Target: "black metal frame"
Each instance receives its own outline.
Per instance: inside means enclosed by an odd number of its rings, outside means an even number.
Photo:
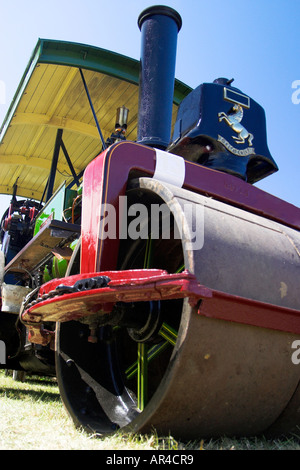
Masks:
[[[53,194],[54,183],[56,174],[59,155],[60,149],[62,149],[67,162],[73,177],[72,183],[68,185],[69,189],[75,182],[78,188],[80,184],[79,180],[83,173],[83,170],[77,175],[75,171],[65,145],[62,138],[63,133],[63,129],[59,128],[56,134],[56,138],[52,160],[50,172],[43,195],[41,201],[42,202],[47,190],[46,202],[50,199]],[[99,133],[102,145],[102,149],[105,150],[107,147],[99,124],[96,115],[90,95],[83,73],[79,67],[79,70],[86,93],[97,128]]]

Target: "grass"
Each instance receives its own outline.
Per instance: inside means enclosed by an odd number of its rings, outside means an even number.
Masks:
[[[0,371],[0,450],[153,450],[289,450],[300,450],[300,438],[295,436],[281,440],[267,440],[263,438],[243,439],[234,439],[224,438],[216,440],[206,440],[200,439],[193,442],[179,442],[171,436],[159,436],[154,432],[150,435],[145,436],[126,434],[120,432],[113,436],[104,438],[94,435],[88,435],[82,430],[75,428],[61,401],[58,388],[55,379],[51,378],[28,376],[24,382],[17,382],[9,375],[5,375],[4,371]]]

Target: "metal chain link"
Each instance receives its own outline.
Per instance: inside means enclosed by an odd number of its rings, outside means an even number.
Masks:
[[[40,289],[40,287],[36,288],[27,295],[24,299],[21,308],[20,315],[20,319],[22,322],[22,315],[24,311],[41,302],[54,297],[72,293],[86,291],[96,289],[107,286],[110,281],[110,277],[102,275],[104,276],[99,276],[83,279],[77,281],[71,286],[60,284],[53,290],[38,297],[33,299],[37,293]]]

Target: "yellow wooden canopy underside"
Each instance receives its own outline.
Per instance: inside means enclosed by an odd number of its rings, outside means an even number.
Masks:
[[[63,129],[63,141],[72,162],[76,174],[80,174],[91,160],[101,152],[102,144],[78,67],[83,71],[84,76],[103,136],[105,140],[110,136],[114,129],[117,108],[124,105],[129,111],[128,129],[126,136],[128,140],[135,140],[137,136],[138,90],[138,62],[110,52],[86,46],[86,51],[82,51],[82,46],[77,44],[40,40],[21,82],[5,120],[0,130],[0,194],[13,194],[13,185],[17,182],[17,196],[41,200],[49,175],[55,144],[57,129]],[[54,190],[64,181],[71,182],[73,178],[64,153],[60,150]],[[173,119],[175,119],[178,102],[173,106]],[[126,68],[132,72],[132,76],[126,75]],[[121,63],[118,70],[118,57]],[[111,62],[107,65],[107,56]]]

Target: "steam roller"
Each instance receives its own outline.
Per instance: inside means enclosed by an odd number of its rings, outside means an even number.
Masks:
[[[187,91],[178,104],[174,119],[174,75],[177,34],[181,27],[181,18],[177,12],[165,6],[155,6],[143,11],[137,21],[142,34],[141,70],[139,77],[139,92],[137,137],[130,140],[124,137],[129,125],[124,117],[126,107],[120,108],[114,132],[106,142],[102,141],[102,151],[86,165],[82,178],[78,220],[73,203],[72,218],[62,221],[42,215],[53,199],[53,195],[34,219],[43,221],[33,238],[7,262],[4,268],[4,291],[10,275],[19,276],[28,292],[22,299],[17,326],[26,330],[26,344],[36,348],[34,355],[45,363],[44,351],[53,352],[61,397],[76,425],[103,436],[117,431],[168,434],[183,439],[229,436],[277,436],[295,431],[300,423],[300,372],[297,351],[300,346],[300,304],[299,291],[300,209],[257,188],[256,182],[278,170],[267,146],[265,116],[261,106],[224,77]],[[65,271],[45,277],[46,264],[57,261],[58,257],[67,261]],[[30,360],[21,347],[23,360],[16,352],[11,366],[31,370]],[[29,285],[37,267],[45,269],[43,281]],[[45,250],[38,260],[33,261],[32,246]],[[175,91],[184,86],[175,81]]]
[[[196,436],[255,435],[278,429],[287,431],[291,423],[297,424],[297,390],[299,378],[298,368],[291,361],[292,343],[299,336],[283,329],[284,317],[276,324],[276,313],[282,309],[293,314],[299,307],[297,301],[297,240],[293,231],[279,224],[203,196],[150,179],[141,178],[132,190],[135,201],[164,201],[175,220],[184,218],[184,229],[181,240],[153,240],[149,237],[144,246],[137,242],[124,249],[121,269],[136,269],[151,266],[173,273],[180,272],[184,269],[194,274],[200,284],[209,287],[210,292],[199,293],[199,301],[192,306],[187,299],[140,302],[131,304],[127,316],[134,319],[132,326],[124,311],[124,326],[103,326],[99,342],[91,345],[87,342],[88,328],[84,334],[82,324],[60,323],[57,348],[59,378],[63,396],[72,415],[79,424],[90,426],[99,433],[110,432],[112,427],[129,429],[138,432],[150,432],[153,427],[162,432],[190,439]],[[192,249],[196,214],[191,220],[185,220],[184,206],[189,201],[195,214],[204,210],[204,245],[199,249]],[[151,326],[150,317],[156,315],[159,321]],[[136,319],[142,315],[143,320],[140,325]],[[150,316],[145,322],[145,313]],[[83,336],[79,344],[77,337]]]

